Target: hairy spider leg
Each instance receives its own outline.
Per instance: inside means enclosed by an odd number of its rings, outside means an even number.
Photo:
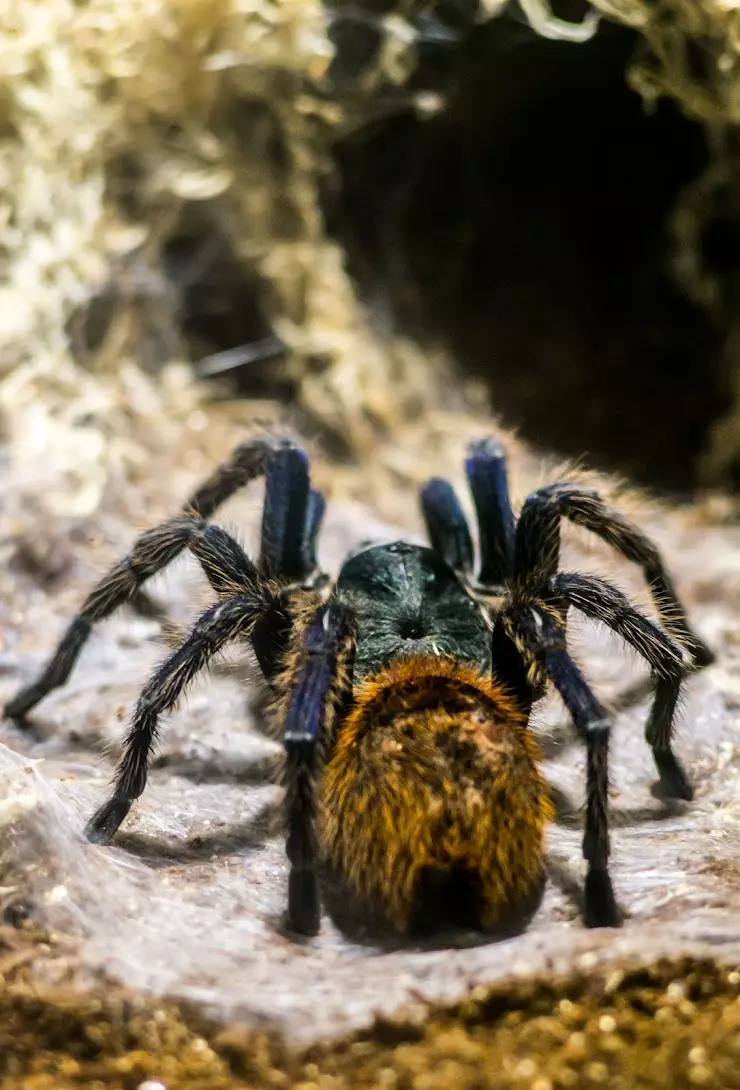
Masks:
[[[645,737],[652,750],[663,794],[667,797],[689,800],[693,798],[693,790],[687,775],[672,747],[675,713],[685,675],[681,649],[661,628],[637,610],[622,592],[604,580],[595,577],[572,573],[559,573],[553,583],[554,591],[569,604],[584,614],[604,624],[617,634],[649,663],[655,684],[653,701],[645,731]]]
[[[141,588],[132,594],[128,601],[129,607],[138,615],[143,618],[160,621],[166,620],[167,612],[165,608],[153,598],[149,594],[145,589]]]
[[[130,728],[125,740],[123,754],[116,771],[112,795],[95,813],[86,827],[86,835],[93,843],[109,843],[129,812],[133,802],[142,794],[146,785],[149,755],[158,735],[160,716],[171,709],[191,681],[226,644],[238,638],[247,638],[256,620],[271,603],[270,590],[265,586],[218,601],[198,618],[184,643],[158,667],[143,690],[136,706]]]
[[[288,439],[259,438],[240,445],[191,496],[178,515],[159,526],[146,531],[136,539],[130,553],[113,567],[93,589],[68,627],[40,676],[7,703],[4,710],[5,716],[22,721],[29,711],[53,690],[65,684],[95,624],[111,615],[138,593],[145,582],[166,567],[189,545],[195,530],[199,530],[216,509],[239,489],[264,472],[272,454],[286,448],[293,449]]]
[[[557,572],[559,544],[559,514],[552,505],[535,503],[530,509],[528,500],[517,525],[515,546],[514,595],[520,601],[545,601],[557,607],[564,622],[563,607],[571,606],[609,627],[645,659],[650,666],[654,682],[654,695],[645,735],[653,753],[663,792],[666,796],[690,800],[694,795],[686,773],[672,748],[675,715],[685,672],[681,647],[656,624],[637,610],[623,593],[609,583],[594,576]]]
[[[472,573],[474,562],[473,542],[467,520],[453,487],[447,480],[440,478],[432,478],[423,487],[420,493],[421,507],[429,541],[431,546],[453,570],[467,574]]]
[[[515,547],[515,567],[520,579],[529,579],[542,584],[555,575],[559,565],[560,519],[564,518],[590,531],[610,545],[626,559],[640,566],[663,625],[673,638],[690,653],[695,668],[702,668],[714,661],[714,654],[691,628],[684,608],[656,547],[649,538],[618,513],[607,506],[597,492],[567,483],[544,486],[528,497],[523,506],[518,522]]]
[[[584,894],[584,920],[588,927],[618,926],[620,919],[608,867],[610,848],[608,821],[608,753],[610,734],[610,721],[607,713],[589,687],[577,666],[567,653],[564,633],[556,621],[545,610],[533,605],[509,607],[503,617],[512,638],[526,659],[537,664],[559,693],[586,748],[587,756],[587,795],[583,852],[587,865],[587,873]]]
[[[515,521],[510,502],[508,486],[507,460],[504,448],[498,440],[490,437],[470,443],[465,464],[465,469],[477,514],[480,556],[480,568],[477,582],[484,587],[502,587],[512,575],[514,547]]]
[[[325,743],[331,738],[338,710],[350,692],[352,659],[355,637],[355,623],[349,610],[341,605],[329,603],[316,610],[303,632],[296,659],[285,673],[289,685],[284,710],[283,738],[286,754],[286,792],[287,834],[286,851],[290,865],[288,892],[288,919],[290,927],[299,934],[314,935],[319,929],[321,912],[317,869],[318,851],[316,828],[317,806],[316,782]]]

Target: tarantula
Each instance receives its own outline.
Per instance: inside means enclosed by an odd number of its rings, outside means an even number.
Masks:
[[[690,800],[693,790],[672,745],[674,714],[686,669],[707,665],[714,656],[691,628],[654,544],[592,491],[567,482],[545,486],[529,496],[516,520],[509,502],[505,452],[493,438],[472,443],[464,464],[478,520],[478,572],[469,526],[453,487],[443,479],[430,479],[420,496],[431,548],[405,543],[365,544],[346,558],[333,586],[317,567],[316,545],[325,505],[322,495],[311,487],[306,453],[286,438],[260,438],[245,443],[194,493],[179,515],[139,536],[130,554],[104,577],[85,601],[40,677],[9,702],[5,714],[20,721],[49,691],[65,683],[93,625],[141,592],[141,586],[187,548],[200,563],[216,597],[180,644],[155,671],[139,696],[109,798],[88,821],[88,839],[109,843],[146,785],[148,759],[161,721],[199,671],[230,641],[247,641],[275,698],[272,715],[284,741],[289,925],[297,933],[316,934],[320,924],[320,879],[337,883],[397,933],[410,934],[431,920],[434,926],[463,924],[485,931],[527,924],[544,890],[543,833],[553,811],[528,722],[533,702],[552,685],[562,699],[587,752],[584,915],[587,926],[615,926],[620,918],[609,873],[608,790],[609,716],[566,649],[566,614],[571,607],[609,627],[646,660],[654,677],[654,695],[646,729],[664,795]],[[560,518],[589,529],[643,569],[662,623],[647,618],[615,587],[596,576],[559,571]],[[225,530],[207,521],[221,503],[259,474],[266,477],[259,560],[255,564]]]

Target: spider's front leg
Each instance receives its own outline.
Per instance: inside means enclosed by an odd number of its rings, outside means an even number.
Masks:
[[[266,679],[273,683],[290,637],[292,621],[287,605],[290,584],[309,575],[315,566],[316,539],[323,511],[323,497],[310,489],[307,459],[303,451],[287,445],[273,451],[266,468],[266,484],[259,568],[249,559],[239,544],[224,529],[193,517],[187,520],[188,545],[220,600],[199,618],[185,642],[156,670],[139,699],[114,782],[114,793],[92,818],[86,830],[91,841],[109,842],[146,785],[148,758],[157,735],[159,717],[174,706],[184,688],[228,642],[249,638]],[[311,591],[293,591],[313,599]]]
[[[444,478],[432,478],[425,484],[420,493],[421,507],[429,541],[432,547],[453,570],[468,575],[472,573],[474,561],[474,550],[468,522],[452,485]]]
[[[479,530],[481,562],[477,581],[481,588],[496,591],[515,576],[521,588],[527,580],[529,588],[544,585],[558,573],[560,548],[560,520],[565,519],[593,533],[642,570],[664,628],[690,655],[694,668],[701,668],[714,662],[714,653],[693,630],[669,573],[656,546],[642,531],[605,503],[596,491],[572,483],[562,482],[542,487],[527,498],[517,521],[513,516],[509,499],[505,450],[497,440],[489,438],[471,443],[466,461],[466,473],[475,504]],[[446,484],[447,494],[437,499],[432,508],[432,523],[442,521],[449,535],[453,521],[465,521],[451,487]]]
[[[95,625],[110,616],[126,603],[148,601],[141,598],[143,584],[166,567],[203,533],[207,521],[219,506],[250,481],[263,473],[267,478],[262,531],[260,570],[266,576],[298,580],[306,578],[316,566],[316,542],[324,507],[322,495],[310,488],[307,459],[303,451],[286,439],[260,438],[243,444],[196,490],[183,507],[179,515],[139,536],[129,554],[109,571],[88,596],[39,677],[15,695],[5,706],[3,714],[22,723],[26,715],[50,692],[66,683]]]
[[[298,640],[296,657],[284,675],[285,695],[280,709],[283,720],[283,736],[286,753],[286,783],[287,853],[290,864],[288,896],[288,923],[292,930],[305,935],[317,934],[320,923],[320,902],[317,869],[318,864],[316,783],[325,747],[330,744],[338,716],[351,692],[353,659],[356,633],[354,619],[347,607],[330,602],[314,612]]]

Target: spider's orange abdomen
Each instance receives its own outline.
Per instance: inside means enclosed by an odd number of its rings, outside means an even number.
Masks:
[[[527,715],[502,685],[472,665],[434,656],[399,659],[365,680],[354,696],[352,710],[341,725],[322,780],[321,838],[327,865],[347,883],[354,894],[401,933],[416,928],[418,911],[445,916],[444,903],[452,904],[450,921],[495,930],[536,905],[542,885],[542,847],[544,826],[553,814],[546,786],[537,768],[535,743],[527,729]]]

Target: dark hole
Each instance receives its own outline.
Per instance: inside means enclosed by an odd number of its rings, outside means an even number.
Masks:
[[[185,211],[181,228],[168,241],[164,249],[164,267],[179,299],[179,327],[190,357],[203,377],[226,375],[245,396],[293,398],[294,389],[280,365],[280,346],[265,317],[265,285],[254,270],[244,263],[232,249],[226,236],[210,218],[191,207]],[[223,358],[223,371],[219,370],[219,358]]]
[[[577,23],[582,21],[587,15],[591,7],[589,0],[555,0],[551,5],[551,9],[556,17],[568,21]]]
[[[740,224],[729,216],[717,216],[706,224],[703,231],[702,242],[702,253],[704,265],[716,275],[724,276],[736,273],[740,267]]]
[[[727,393],[718,377],[718,335],[703,312],[681,292],[670,274],[669,216],[682,189],[704,170],[708,158],[702,129],[664,101],[649,115],[624,78],[637,39],[632,32],[605,22],[591,43],[573,44],[542,40],[508,19],[496,19],[473,30],[447,56],[448,109],[430,122],[407,111],[355,134],[335,147],[341,185],[326,201],[331,227],[347,246],[352,271],[366,299],[387,324],[426,343],[443,339],[463,370],[486,381],[494,410],[533,442],[667,488],[689,488],[710,424],[726,409]],[[725,260],[733,259],[734,242],[706,242]],[[578,19],[577,5],[562,2],[557,14]]]
[[[25,901],[19,900],[13,900],[4,907],[2,915],[3,922],[15,928],[22,928],[31,922],[34,913],[31,905]]]
[[[109,282],[71,316],[67,327],[74,353],[81,362],[89,361],[102,347],[116,317],[125,309],[135,312],[138,337],[134,348],[140,365],[153,372],[184,350],[199,378],[227,379],[229,392],[237,391],[245,396],[293,400],[296,386],[284,367],[285,347],[273,332],[265,314],[268,287],[253,268],[238,256],[217,221],[217,206],[196,202],[185,206],[174,229],[161,248],[161,274],[148,267],[146,254],[135,254],[112,273]],[[139,175],[134,161],[122,160],[111,193],[125,214],[133,207]]]

